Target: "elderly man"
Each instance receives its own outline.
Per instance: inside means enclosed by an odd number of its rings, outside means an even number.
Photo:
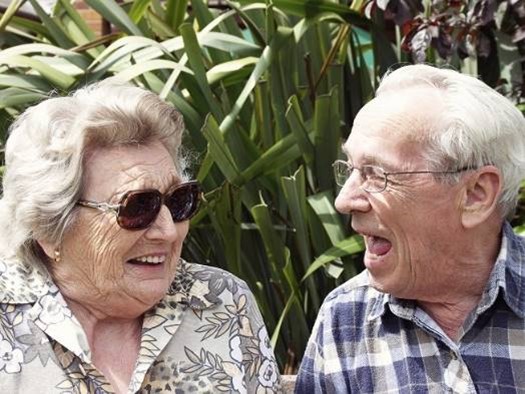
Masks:
[[[525,172],[525,120],[521,113],[502,96],[475,78],[451,71],[423,65],[401,67],[384,78],[374,99],[363,108],[356,117],[352,132],[343,147],[347,159],[334,162],[336,181],[342,188],[335,204],[340,213],[351,214],[351,228],[363,235],[366,245],[364,257],[365,271],[332,292],[322,306],[301,366],[296,387],[296,393],[428,393],[525,392],[525,241],[515,234],[506,219],[512,216],[517,202],[520,184]]]

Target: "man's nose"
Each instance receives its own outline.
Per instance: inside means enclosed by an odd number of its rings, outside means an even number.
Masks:
[[[349,214],[354,211],[367,212],[370,208],[370,204],[368,198],[368,193],[362,188],[363,180],[360,172],[356,169],[354,169],[340,191],[335,201],[335,207],[340,213]]]

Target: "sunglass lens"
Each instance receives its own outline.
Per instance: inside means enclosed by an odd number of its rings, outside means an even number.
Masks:
[[[181,222],[189,219],[196,213],[198,206],[200,194],[200,188],[198,183],[190,183],[184,184],[176,188],[166,200],[166,204],[170,211],[174,222]]]
[[[142,229],[148,227],[155,219],[160,211],[162,199],[160,192],[150,191],[146,191],[144,192],[133,192],[124,197],[124,201],[122,202],[118,217],[118,222],[120,226],[126,229]]]

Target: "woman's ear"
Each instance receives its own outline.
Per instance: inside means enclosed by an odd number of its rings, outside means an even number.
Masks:
[[[57,249],[56,245],[54,245],[48,242],[40,240],[37,240],[37,242],[49,259],[54,260],[55,260],[55,252]]]
[[[493,213],[498,211],[498,203],[502,187],[502,177],[499,169],[493,166],[483,166],[474,173],[468,180],[465,186],[465,194],[463,200],[461,216],[463,226],[467,228],[472,228],[485,222]]]

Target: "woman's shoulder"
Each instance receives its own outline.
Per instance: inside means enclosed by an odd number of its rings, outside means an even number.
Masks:
[[[220,304],[227,300],[236,299],[243,295],[247,295],[252,298],[251,292],[246,282],[233,274],[220,268],[186,261],[181,259],[176,274],[169,291],[172,294],[179,294],[191,303],[198,302],[210,306],[209,304]]]

